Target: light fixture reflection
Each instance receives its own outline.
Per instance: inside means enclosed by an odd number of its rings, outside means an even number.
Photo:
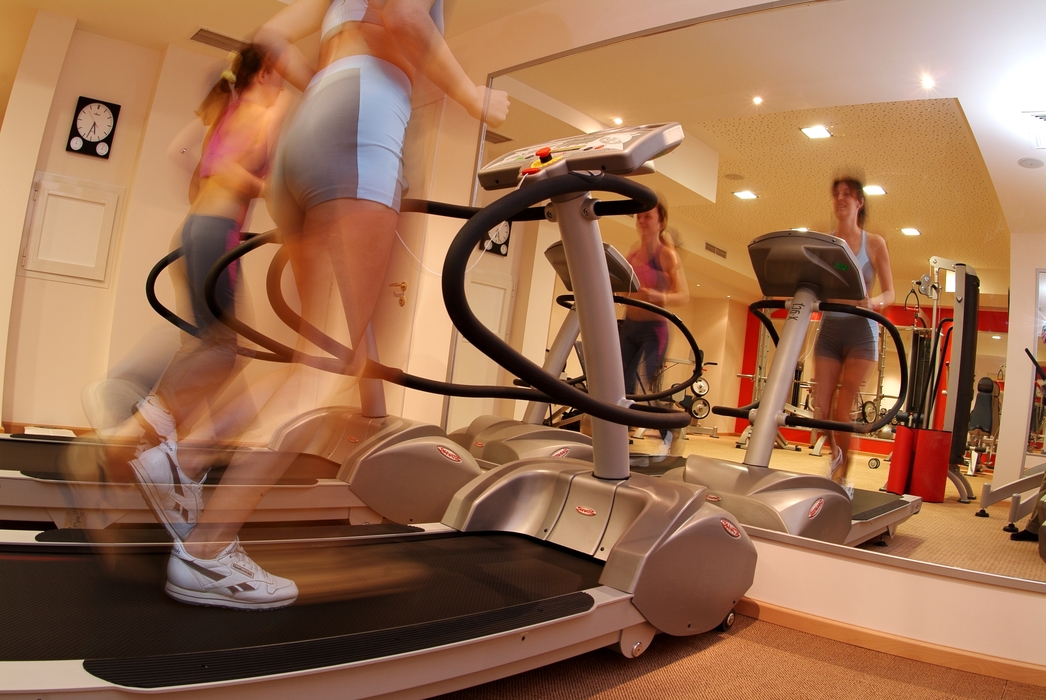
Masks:
[[[914,228],[902,228],[901,231],[904,235],[909,236],[918,236],[922,234],[918,229]]]
[[[740,191],[732,193],[739,198],[745,200],[752,200],[757,198],[757,195],[752,192],[748,190]]]
[[[935,88],[935,80],[930,76],[924,73],[921,78],[921,84],[924,89],[929,90]]]
[[[867,195],[883,195],[887,193],[881,186],[877,185],[868,185],[863,188],[864,193]]]
[[[822,125],[810,126],[812,127],[801,128],[801,131],[807,136],[812,139],[828,138],[833,135]]]
[[[759,105],[763,103],[763,98],[759,96],[755,96],[754,98],[753,96],[753,102],[755,105]]]
[[[623,124],[623,119],[621,118],[615,118],[612,120],[614,124],[619,126]]]

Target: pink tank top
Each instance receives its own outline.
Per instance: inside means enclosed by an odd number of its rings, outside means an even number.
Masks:
[[[234,100],[228,105],[219,118],[200,160],[200,178],[206,178],[215,174],[218,162],[229,156],[241,156],[237,159],[248,171],[258,177],[264,177],[268,167],[268,145],[267,136],[258,143],[251,141],[243,134],[232,133],[226,126],[229,117],[241,104],[242,100]]]

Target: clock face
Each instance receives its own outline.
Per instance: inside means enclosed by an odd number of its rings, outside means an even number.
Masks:
[[[498,245],[506,243],[510,234],[510,226],[509,222],[503,222],[490,231],[488,235],[493,242]]]
[[[84,140],[90,142],[99,142],[106,138],[113,129],[115,122],[114,115],[107,105],[97,102],[92,102],[83,107],[79,112],[76,118],[76,130]]]

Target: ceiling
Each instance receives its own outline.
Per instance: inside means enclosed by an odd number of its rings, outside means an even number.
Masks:
[[[899,300],[914,280],[929,270],[928,257],[935,255],[970,264],[982,278],[982,305],[1007,308],[1010,232],[1046,232],[1046,169],[1030,170],[1016,165],[1020,157],[1046,158],[1046,152],[1034,148],[1032,120],[1021,111],[1046,107],[1046,48],[1034,27],[1046,22],[1046,3],[1015,0],[994,3],[893,0],[830,0],[752,13],[624,41],[511,72],[510,77],[606,125],[616,117],[633,124],[674,120],[720,153],[716,201],[712,203],[663,176],[648,176],[649,184],[666,195],[674,224],[687,251],[687,273],[696,296],[759,295],[748,269],[745,281],[737,278],[737,257],[747,262],[746,242],[767,231],[798,227],[827,231],[833,227],[828,191],[832,178],[848,173],[885,188],[888,194],[869,198],[867,228],[887,238]],[[542,124],[545,134],[535,134],[529,111],[517,108],[497,132],[520,140],[501,148],[572,132],[562,124]],[[824,124],[834,136],[823,140],[809,140],[798,129],[816,124]],[[704,250],[707,242],[727,251],[727,263]],[[731,194],[746,188],[760,199],[742,202]],[[902,227],[919,228],[919,238],[901,235]],[[936,86],[924,89],[921,76],[933,76]],[[1021,82],[1021,73],[1039,75],[1037,82]]]
[[[1046,231],[1046,168],[1030,170],[1017,166],[1017,159],[1046,155],[1034,147],[1023,110],[1046,108],[1046,49],[1038,30],[1046,21],[1046,4],[1038,0],[999,0],[988,5],[975,0],[825,0],[728,18],[624,41],[511,73],[514,78],[606,124],[617,116],[629,123],[673,120],[721,154],[715,205],[659,174],[644,178],[669,198],[673,224],[683,241],[688,272],[696,296],[757,295],[743,246],[764,231],[802,226],[826,231],[832,225],[826,189],[833,174],[855,172],[889,193],[869,200],[868,228],[887,237],[900,297],[925,269],[931,253],[970,263],[982,276],[986,306],[1006,307],[1010,232]],[[133,0],[0,0],[0,106],[4,106],[36,9],[77,17],[79,29],[159,49],[169,44],[217,55],[225,53],[188,40],[199,27],[242,38],[285,5],[279,0],[179,0],[168,2]],[[461,34],[507,14],[537,8],[544,0],[446,0],[447,35]],[[517,102],[501,132],[514,138],[514,146],[572,132],[564,123]],[[834,138],[808,141],[797,127],[825,123]],[[607,225],[608,235],[628,241],[627,222]],[[753,189],[760,199],[744,203],[730,194],[739,189]],[[728,252],[725,262],[704,251],[706,241]],[[924,232],[918,239],[900,236],[901,226],[915,226]],[[925,91],[918,80],[923,73],[933,75],[937,87]],[[1037,84],[1021,82],[1024,75],[1040,76]],[[757,94],[765,99],[758,108],[751,101]]]

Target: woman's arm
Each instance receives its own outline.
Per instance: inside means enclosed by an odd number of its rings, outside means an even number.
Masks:
[[[415,66],[431,81],[452,99],[460,104],[474,117],[492,126],[498,126],[506,119],[509,105],[507,93],[473,84],[454,56],[429,15],[434,0],[388,0],[383,10],[383,23],[405,56]]]
[[[669,289],[661,293],[663,300],[654,302],[663,307],[686,305],[690,300],[688,284],[681,261],[675,249],[665,246],[662,250],[660,255],[662,267],[666,272],[670,282]]]
[[[869,308],[874,311],[879,312],[894,303],[895,295],[889,252],[885,240],[880,236],[872,234],[871,238],[873,255],[871,261],[875,270],[880,285],[881,293],[868,301]]]
[[[273,54],[275,68],[285,80],[298,89],[304,91],[315,73],[314,69],[294,43],[318,30],[330,4],[329,0],[295,0],[294,3],[281,10],[260,28],[254,38],[255,42],[263,46]]]

